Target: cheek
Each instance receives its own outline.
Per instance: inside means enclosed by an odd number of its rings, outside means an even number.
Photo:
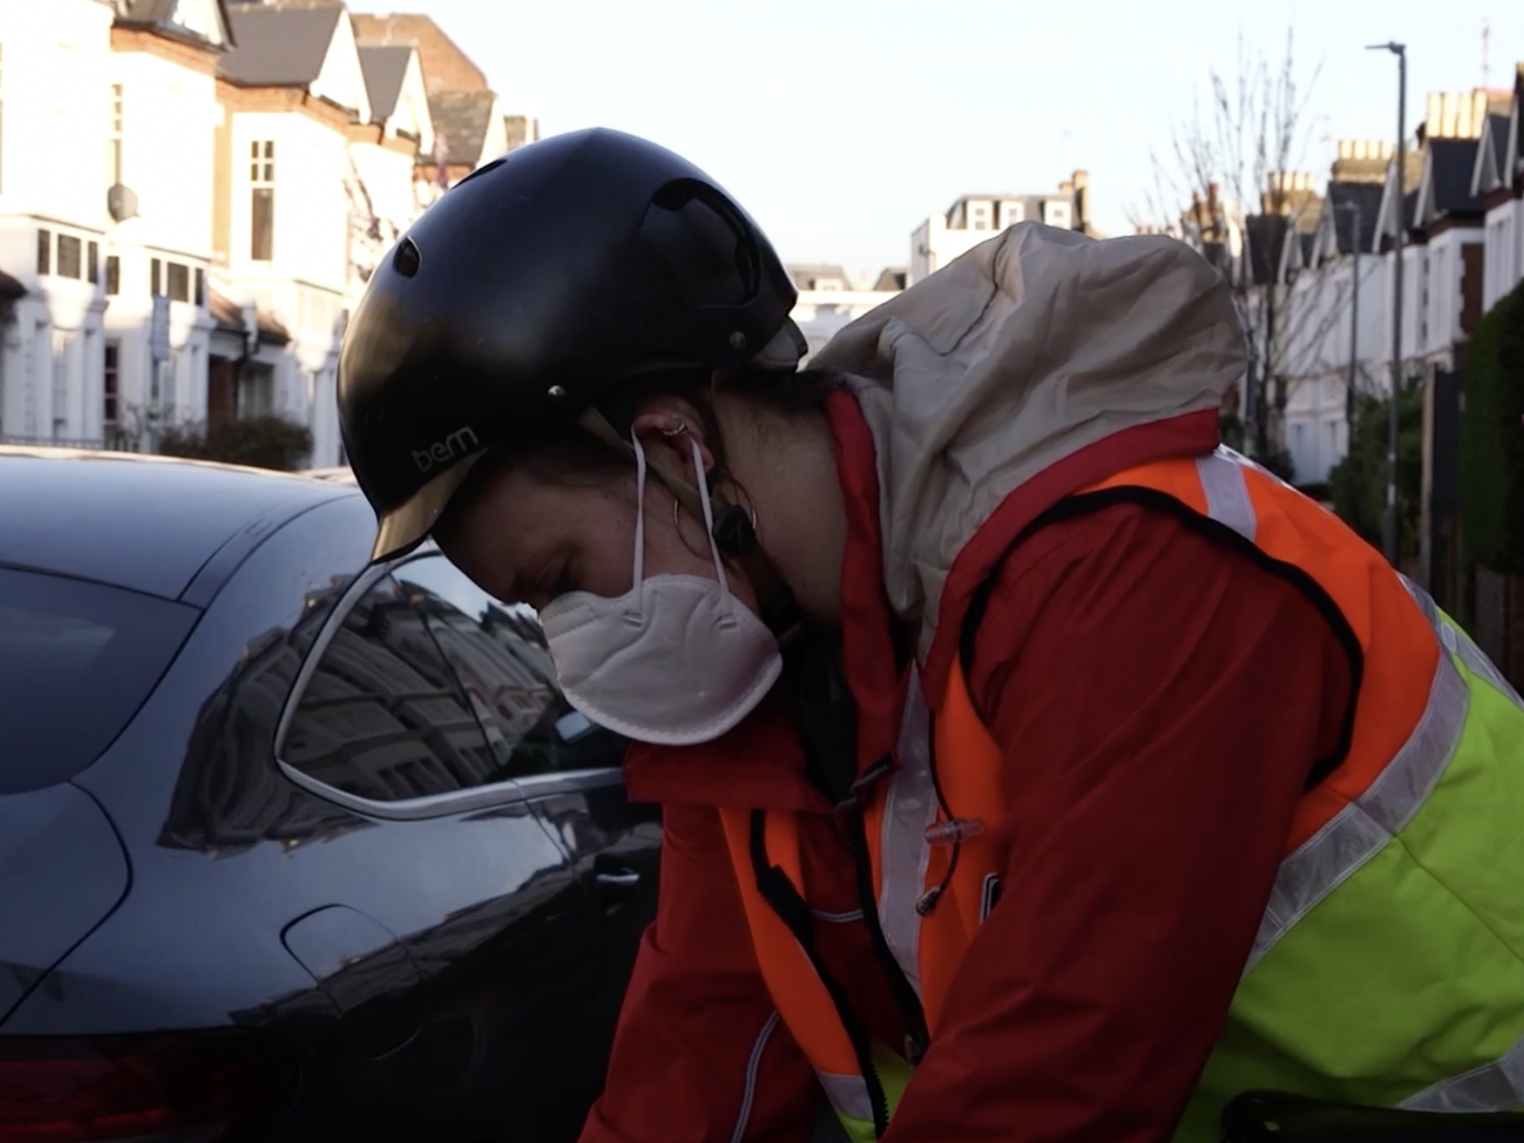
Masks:
[[[604,597],[616,597],[628,591],[632,585],[635,537],[634,506],[599,497],[594,500],[565,505],[566,535],[574,554],[572,567],[574,588]],[[650,574],[650,520],[647,524],[647,574]]]

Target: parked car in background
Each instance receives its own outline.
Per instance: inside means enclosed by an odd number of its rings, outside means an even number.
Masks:
[[[384,566],[366,567],[374,517],[351,484],[168,459],[42,449],[0,448],[0,908],[0,1138],[10,1143],[80,1143],[110,1140],[453,1141],[572,1139],[601,1087],[614,1024],[641,933],[654,913],[660,825],[656,811],[627,802],[618,770],[624,743],[573,713],[556,687],[535,616],[487,597],[432,547]]]

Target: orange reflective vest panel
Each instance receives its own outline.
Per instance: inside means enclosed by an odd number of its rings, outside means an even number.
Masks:
[[[1088,502],[1097,507],[1122,499],[1150,503],[1192,522],[1304,588],[1360,650],[1351,736],[1346,754],[1302,799],[1285,847],[1289,858],[1372,785],[1420,728],[1441,653],[1435,629],[1407,583],[1333,515],[1237,455],[1223,448],[1208,456],[1158,462],[1127,470],[1076,495],[1066,507]],[[918,680],[912,679],[894,774],[870,786],[863,816],[879,923],[894,959],[919,996],[933,1047],[945,997],[971,939],[997,898],[998,878],[989,832],[965,836],[956,823],[999,821],[1006,809],[999,781],[1003,758],[970,699],[961,665],[955,663],[932,720],[921,701]],[[909,1075],[908,1065],[884,1044],[871,1048],[876,1083],[864,1084],[864,1045],[855,1042],[808,950],[760,890],[758,872],[764,863],[788,879],[801,898],[809,899],[810,870],[802,868],[796,823],[791,814],[726,810],[722,815],[761,971],[786,1027],[815,1068],[850,1137],[870,1140],[886,1118],[883,1107],[875,1118],[871,1089],[892,1109]],[[947,878],[952,841],[959,854]],[[1273,908],[1263,925],[1275,926]]]

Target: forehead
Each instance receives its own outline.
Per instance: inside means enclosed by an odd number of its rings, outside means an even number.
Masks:
[[[553,557],[559,548],[595,544],[603,535],[617,535],[621,529],[610,514],[614,502],[605,488],[548,482],[517,466],[498,466],[486,472],[458,506],[453,506],[434,533],[441,548],[474,577],[489,577],[503,589],[519,578],[539,572],[537,565]]]

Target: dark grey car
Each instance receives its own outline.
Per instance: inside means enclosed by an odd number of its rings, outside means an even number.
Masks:
[[[572,1138],[600,1088],[615,1017],[641,934],[653,914],[660,827],[656,811],[627,803],[617,768],[624,744],[573,715],[558,692],[534,616],[486,597],[435,550],[367,570],[374,521],[361,495],[343,483],[159,459],[0,449],[0,1138],[9,1143],[212,1139],[458,1141]]]

